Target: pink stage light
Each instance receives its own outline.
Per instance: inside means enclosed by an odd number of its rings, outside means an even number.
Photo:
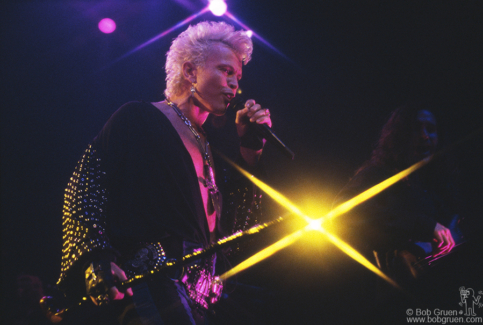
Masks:
[[[224,15],[227,9],[227,7],[226,3],[222,0],[211,0],[209,6],[210,11],[216,16],[220,16]]]
[[[112,19],[108,18],[104,18],[99,22],[98,27],[101,32],[108,34],[114,32],[116,29],[116,24]]]

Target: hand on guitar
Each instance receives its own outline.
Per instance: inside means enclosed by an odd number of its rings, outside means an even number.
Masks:
[[[101,261],[98,263],[91,263],[85,272],[86,276],[86,288],[87,292],[94,304],[99,305],[114,300],[121,300],[125,297],[125,293],[132,297],[133,294],[132,289],[128,288],[124,291],[120,291],[115,285],[117,282],[126,281],[127,278],[123,270],[113,262]]]
[[[434,257],[449,253],[453,249],[455,245],[454,240],[449,229],[445,227],[438,223],[437,223],[433,233],[434,240],[433,253]]]

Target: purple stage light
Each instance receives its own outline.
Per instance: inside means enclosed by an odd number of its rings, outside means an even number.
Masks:
[[[287,56],[277,49],[267,41],[260,36],[239,20],[232,14],[230,12],[226,12],[225,15],[246,30],[248,35],[250,38],[254,37],[258,39],[263,43],[283,57],[291,61]]]
[[[224,15],[227,9],[227,7],[226,3],[222,0],[211,0],[209,6],[210,11],[216,16],[220,16]]]
[[[98,27],[99,28],[101,32],[108,34],[114,32],[116,28],[116,24],[112,19],[108,18],[104,18],[99,22]]]

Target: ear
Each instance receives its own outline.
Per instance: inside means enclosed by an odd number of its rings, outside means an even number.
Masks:
[[[187,61],[183,63],[182,67],[183,75],[187,81],[189,81],[191,84],[196,83],[197,69],[193,63],[188,61]]]

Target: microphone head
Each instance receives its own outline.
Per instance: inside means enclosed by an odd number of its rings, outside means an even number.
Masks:
[[[245,101],[239,97],[235,97],[231,99],[228,106],[227,105],[227,110],[233,110],[237,111],[243,109],[245,106]]]

